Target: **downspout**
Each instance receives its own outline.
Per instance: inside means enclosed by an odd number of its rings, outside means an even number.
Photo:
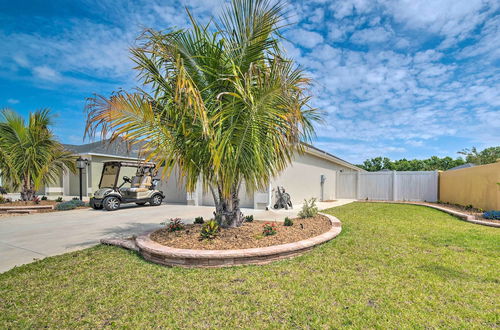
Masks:
[[[272,185],[273,184],[269,183],[268,190],[268,203],[266,207],[266,210],[270,210],[272,207],[271,208],[272,200]]]

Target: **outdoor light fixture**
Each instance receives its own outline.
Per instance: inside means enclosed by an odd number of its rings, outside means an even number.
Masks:
[[[81,158],[81,156],[80,155],[76,161],[76,166],[79,170],[79,177],[80,191],[79,189],[80,195],[80,200],[82,200],[82,171],[88,164],[88,160],[86,159]]]

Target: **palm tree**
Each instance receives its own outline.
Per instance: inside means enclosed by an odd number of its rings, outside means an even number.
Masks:
[[[30,113],[28,123],[17,113],[8,109],[2,109],[0,113],[0,171],[5,182],[13,189],[21,189],[21,199],[26,200],[33,200],[36,191],[40,186],[56,182],[59,178],[60,174],[68,169],[74,172],[76,171],[74,158],[56,139],[48,127],[51,123],[50,111],[46,109]]]
[[[193,191],[201,178],[204,188],[211,191],[216,206],[215,217],[223,227],[242,225],[243,219],[239,206],[239,193],[243,182],[249,193],[267,186],[269,181],[289,164],[294,153],[303,151],[302,141],[308,142],[314,133],[313,122],[319,119],[318,111],[308,106],[309,97],[304,93],[309,81],[290,59],[286,59],[280,47],[279,29],[283,21],[283,3],[264,0],[234,0],[213,23],[202,26],[189,13],[192,29],[162,32],[149,29],[141,36],[139,46],[130,51],[144,87],[133,93],[118,92],[109,98],[98,96],[90,97],[87,107],[88,112],[87,133],[94,136],[98,130],[103,137],[111,136],[111,141],[119,136],[134,143],[145,142],[144,152],[149,159],[165,165],[165,175],[169,175],[173,167],[177,166],[186,179],[188,191]]]

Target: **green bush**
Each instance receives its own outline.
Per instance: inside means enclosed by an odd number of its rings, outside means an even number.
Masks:
[[[68,201],[66,202],[62,202],[58,204],[56,204],[55,209],[56,210],[60,211],[69,210],[75,209],[77,207],[72,201]]]
[[[284,220],[284,226],[291,226],[293,225],[293,221],[288,217],[287,216]]]
[[[204,221],[203,217],[199,216],[201,217],[196,217],[194,220],[194,224],[203,224],[204,222]]]
[[[43,195],[41,198],[42,201],[44,201],[48,199],[47,196]]]
[[[253,215],[247,215],[249,216],[245,216],[245,222],[253,222],[254,220],[254,219]]]
[[[60,195],[55,201],[59,203],[63,202],[63,199]]]
[[[265,236],[271,236],[277,234],[277,230],[276,225],[275,223],[267,223],[263,225],[263,231],[262,235]]]
[[[316,198],[311,198],[309,201],[305,200],[301,210],[298,215],[301,218],[308,218],[316,216],[318,212],[318,209],[315,203],[316,203]]]
[[[203,224],[200,233],[200,240],[208,239],[210,240],[215,238],[219,235],[220,231],[220,227],[217,221],[213,219],[211,219]]]
[[[86,206],[86,203],[78,199],[72,199],[72,200],[68,202],[71,203],[77,207],[81,207]]]

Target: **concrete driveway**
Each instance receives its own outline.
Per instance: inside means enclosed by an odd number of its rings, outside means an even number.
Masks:
[[[160,223],[176,217],[182,218],[185,223],[191,223],[195,217],[202,216],[206,219],[212,217],[213,207],[203,206],[192,206],[173,204],[164,204],[158,207],[144,206],[126,206],[114,212],[86,209],[8,217],[0,217],[0,272],[4,272],[18,265],[29,263],[43,258],[89,247],[98,244],[101,238],[120,237],[127,237],[160,227]],[[295,217],[302,206],[298,205],[292,210],[267,211],[248,209],[242,210],[245,215],[253,214],[256,220],[267,220],[282,221],[286,216]],[[335,202],[323,203],[318,203],[319,209],[324,209],[353,202],[352,200],[340,200]]]

